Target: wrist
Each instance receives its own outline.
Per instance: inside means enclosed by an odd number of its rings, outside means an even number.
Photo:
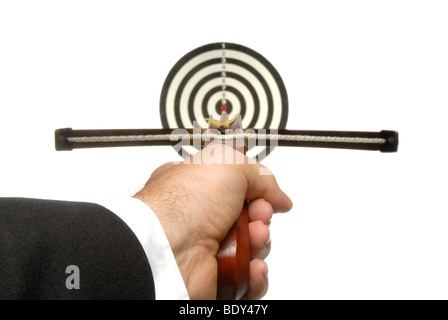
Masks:
[[[180,210],[175,206],[176,202],[167,198],[166,193],[163,197],[156,195],[154,197],[152,192],[143,191],[138,193],[133,197],[140,200],[148,206],[154,213],[163,229],[168,240],[171,248],[175,256],[183,252],[188,248],[191,238],[184,236],[189,234],[188,225],[179,221],[181,216]]]
[[[173,204],[182,202],[178,198],[176,202],[165,197],[151,196],[151,192],[144,191],[137,194],[133,197],[142,201],[153,211],[164,231],[170,245],[173,254],[189,295],[191,299],[209,299],[216,296],[216,286],[211,286],[207,291],[197,289],[194,283],[203,281],[203,275],[205,271],[217,275],[217,265],[215,256],[219,247],[218,241],[208,239],[201,236],[200,232],[192,230],[190,220],[192,216],[187,213],[183,212]],[[204,270],[204,265],[211,266],[210,270]],[[216,283],[216,280],[211,282]]]
[[[99,202],[99,204],[108,209],[115,214],[129,226],[139,241],[147,257],[153,276],[156,298],[164,300],[169,299],[183,300],[189,298],[188,292],[179,267],[172,251],[167,237],[159,220],[152,209],[145,203],[137,198],[128,198],[124,198]]]

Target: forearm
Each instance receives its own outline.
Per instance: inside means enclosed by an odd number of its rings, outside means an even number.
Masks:
[[[0,198],[0,298],[5,299],[154,299],[154,284],[151,269],[143,249],[133,232],[122,220],[103,207],[96,204],[15,198]],[[71,289],[66,286],[67,275],[66,270],[69,265],[78,266],[80,273],[80,289]]]

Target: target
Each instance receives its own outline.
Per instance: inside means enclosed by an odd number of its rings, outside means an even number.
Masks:
[[[208,125],[206,118],[219,119],[222,111],[228,112],[230,119],[240,113],[243,129],[285,129],[288,113],[288,102],[286,89],[279,74],[270,62],[257,52],[241,45],[230,43],[215,43],[202,46],[188,53],[177,62],[168,74],[162,89],[160,103],[160,114],[163,128],[173,129],[180,128],[189,129],[194,128],[194,123],[205,129]],[[268,146],[252,146],[247,151],[247,155],[261,160],[273,150]],[[178,153],[184,156],[194,154],[200,150],[192,146],[185,146]]]

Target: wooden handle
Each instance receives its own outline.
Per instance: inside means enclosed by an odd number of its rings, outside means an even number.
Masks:
[[[249,283],[250,244],[249,237],[249,220],[247,208],[247,204],[245,204],[238,219],[232,227],[221,244],[217,255],[218,269],[217,300],[238,300],[245,294],[248,289]]]

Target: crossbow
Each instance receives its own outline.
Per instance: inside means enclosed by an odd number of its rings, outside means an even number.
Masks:
[[[75,130],[68,128],[55,130],[55,147],[59,152],[81,148],[155,146],[171,146],[184,158],[190,157],[212,142],[229,144],[249,157],[262,161],[276,146],[332,148],[366,150],[377,150],[383,152],[396,152],[398,148],[398,132],[387,130],[377,132],[345,131],[293,130],[286,129],[288,113],[288,100],[285,86],[279,74],[270,62],[260,54],[251,49],[241,45],[230,43],[212,43],[198,48],[188,53],[177,62],[169,73],[162,88],[160,103],[160,113],[162,128],[150,129]],[[240,216],[221,244],[217,255],[218,267],[217,299],[240,299],[248,289],[250,257],[247,204],[244,202]]]

